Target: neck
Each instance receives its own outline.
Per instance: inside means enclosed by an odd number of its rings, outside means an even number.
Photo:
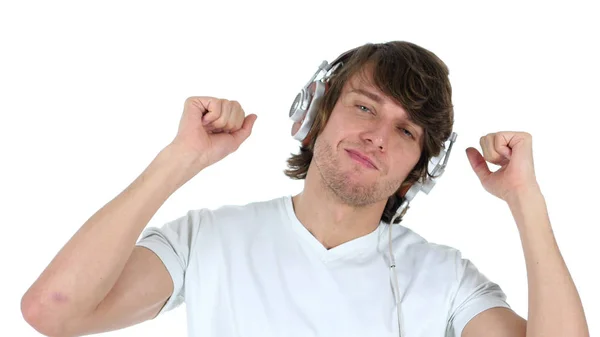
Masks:
[[[298,219],[325,248],[330,249],[347,242],[370,233],[378,227],[386,201],[363,206],[354,206],[344,203],[325,185],[312,180],[309,174],[306,178],[304,190],[292,198],[295,213]]]

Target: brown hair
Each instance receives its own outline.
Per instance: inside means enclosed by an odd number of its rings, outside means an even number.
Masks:
[[[433,53],[410,42],[392,41],[385,43],[368,43],[356,48],[342,59],[343,64],[330,79],[327,91],[320,101],[314,123],[308,135],[310,140],[307,146],[300,145],[300,153],[291,155],[287,162],[289,167],[283,172],[292,179],[305,179],[312,158],[315,141],[324,128],[345,84],[349,79],[369,65],[373,65],[372,83],[387,96],[404,108],[414,122],[423,128],[422,151],[420,159],[397,191],[403,191],[415,182],[431,173],[427,171],[429,159],[438,155],[444,143],[451,134],[454,120],[451,96],[452,90],[448,77],[449,73],[447,66]],[[395,192],[388,200],[381,218],[384,222],[389,223],[404,199]],[[395,223],[402,221],[398,219]]]

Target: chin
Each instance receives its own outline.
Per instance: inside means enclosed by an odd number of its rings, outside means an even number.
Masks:
[[[345,178],[344,180],[346,185],[353,188],[361,189],[372,188],[378,185],[378,182],[376,178],[370,175],[365,174],[360,172],[350,172],[347,174],[341,175]]]

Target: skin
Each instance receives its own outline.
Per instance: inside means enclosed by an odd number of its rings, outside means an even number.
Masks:
[[[23,296],[21,302],[21,311],[26,322],[43,335],[57,337],[81,336],[117,330],[144,322],[155,317],[174,290],[172,279],[161,260],[149,249],[135,246],[140,234],[157,211],[172,194],[193,177],[207,167],[219,161],[236,150],[250,135],[257,116],[253,114],[246,116],[238,102],[213,97],[197,96],[186,99],[177,134],[173,141],[160,151],[145,170],[128,186],[89,218],[60,250]]]
[[[528,316],[526,321],[511,310],[500,308],[495,308],[484,311],[471,320],[463,330],[462,337],[490,336],[495,337],[522,336],[532,337],[545,336],[568,336],[589,337],[589,330],[580,297],[556,242],[552,229],[545,201],[535,176],[532,146],[532,136],[526,132],[502,131],[481,136],[480,143],[483,154],[473,147],[466,148],[467,157],[474,172],[485,190],[506,203],[514,219],[521,241],[526,265],[528,286]],[[490,172],[487,162],[502,166],[496,172]]]
[[[387,199],[400,185],[417,162],[421,149],[419,142],[407,136],[406,131],[420,136],[422,130],[409,125],[405,111],[363,78],[358,77],[350,80],[337,103],[325,128],[316,141],[313,159],[308,171],[304,190],[293,198],[294,207],[300,221],[326,248],[332,248],[373,231],[378,224]],[[472,147],[466,148],[466,156],[482,187],[493,196],[505,201],[514,219],[522,244],[527,269],[528,289],[528,316],[526,320],[507,308],[492,308],[484,311],[472,319],[463,330],[462,337],[567,336],[588,337],[589,332],[581,300],[557,245],[551,226],[544,198],[535,176],[532,148],[532,136],[525,132],[504,131],[487,134],[480,139],[481,152]],[[348,155],[347,149],[355,149],[372,158],[378,169],[367,167]],[[376,94],[379,98],[379,102],[353,92],[356,88]],[[491,173],[486,162],[501,166],[499,170]]]
[[[232,153],[250,136],[257,115],[246,116],[239,103],[212,97],[191,97],[186,100],[177,135],[133,182],[89,218],[57,254],[23,296],[20,308],[26,321],[40,333],[50,336],[80,336],[120,329],[154,318],[174,290],[170,275],[156,255],[146,248],[134,246],[138,237],[154,214],[173,193],[202,170]],[[326,247],[333,247],[373,231],[379,222],[387,197],[396,190],[417,162],[421,149],[421,130],[410,125],[403,110],[365,82],[358,82],[353,88],[379,93],[380,103],[345,90],[317,143],[313,163],[309,168],[304,191],[292,199],[298,218]],[[527,321],[508,309],[489,309],[473,318],[463,332],[463,337],[490,336],[502,337],[515,336],[590,336],[580,299],[553,237],[543,197],[535,180],[532,155],[531,136],[523,132],[500,132],[486,135],[481,140],[483,155],[473,148],[467,149],[467,155],[473,169],[485,190],[505,201],[514,217],[523,245],[528,277],[529,308]],[[350,155],[347,150],[359,151],[373,159],[376,169]],[[486,161],[503,166],[499,171],[489,172]]]
[[[321,134],[316,138],[313,160],[308,170],[303,191],[292,199],[298,218],[325,247],[331,248],[375,230],[379,222],[388,197],[396,191],[417,163],[420,157],[423,129],[408,120],[408,114],[404,109],[382,93],[364,76],[356,75],[345,85],[327,124]],[[376,168],[366,166],[349,154],[348,150],[357,151],[371,158]]]

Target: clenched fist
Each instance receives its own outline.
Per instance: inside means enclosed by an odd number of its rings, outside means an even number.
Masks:
[[[236,150],[249,136],[257,116],[253,114],[246,116],[244,111],[238,102],[218,98],[197,96],[186,99],[177,135],[171,144],[186,156],[193,158],[194,166],[200,170],[217,162]]]
[[[532,144],[532,137],[528,132],[503,131],[488,134],[480,138],[481,154],[477,149],[470,147],[466,149],[467,156],[473,169],[486,191],[503,200],[509,202],[521,195],[526,195],[531,191],[539,190],[534,168]],[[490,171],[487,161],[502,167],[494,172]]]

